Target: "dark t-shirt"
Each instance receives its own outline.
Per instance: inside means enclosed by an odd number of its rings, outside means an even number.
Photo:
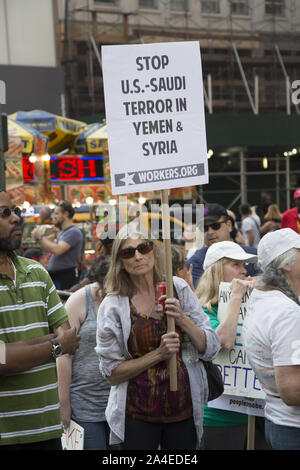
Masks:
[[[81,252],[83,237],[82,231],[74,225],[72,225],[66,229],[61,231],[58,236],[56,242],[57,244],[62,241],[67,243],[72,247],[61,255],[57,256],[54,254],[51,255],[48,267],[48,271],[58,271],[72,268],[77,267],[78,260]]]

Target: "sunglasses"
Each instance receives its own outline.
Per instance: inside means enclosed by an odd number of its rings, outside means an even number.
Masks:
[[[135,256],[135,254],[136,250],[143,255],[148,253],[152,251],[153,249],[153,243],[152,241],[148,241],[146,242],[140,243],[137,247],[133,248],[134,247],[130,247],[120,250],[120,257],[124,259],[129,259]]]
[[[21,209],[18,207],[16,207],[13,209],[12,210],[7,207],[2,210],[0,208],[0,216],[3,218],[7,218],[11,216],[12,212],[19,217],[21,216]]]
[[[228,221],[226,220],[218,222],[216,222],[211,224],[205,225],[204,226],[204,232],[207,232],[209,228],[213,229],[214,230],[219,230],[221,226],[222,223],[226,223]]]

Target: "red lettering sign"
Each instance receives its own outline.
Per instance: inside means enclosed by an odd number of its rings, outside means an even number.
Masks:
[[[95,160],[94,160],[88,159],[90,160],[79,160],[78,163],[78,174],[80,179],[84,178],[88,173],[90,178],[96,177],[96,173]]]
[[[92,157],[72,156],[63,156],[61,157],[51,157],[50,164],[50,180],[53,181],[96,180],[103,180],[103,160],[102,156]],[[30,162],[28,157],[23,157],[23,177],[26,182],[34,181],[34,176],[33,163]]]
[[[58,162],[57,166],[58,170],[58,175],[53,176],[51,173],[51,178],[56,178],[60,180],[69,180],[80,179],[78,175],[78,161],[75,159],[68,158],[70,159],[63,159],[59,161]]]

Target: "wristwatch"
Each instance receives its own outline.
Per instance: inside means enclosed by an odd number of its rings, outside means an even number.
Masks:
[[[48,341],[50,341],[52,345],[52,355],[54,359],[55,359],[63,355],[64,353],[64,351],[62,347],[58,342],[57,340],[53,339],[52,339]]]
[[[45,236],[43,235],[39,235],[36,240],[38,241],[42,241],[40,240]]]

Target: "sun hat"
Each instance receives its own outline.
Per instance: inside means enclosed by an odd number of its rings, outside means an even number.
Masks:
[[[252,254],[246,253],[242,247],[236,243],[231,241],[223,241],[215,243],[208,248],[206,254],[203,265],[203,268],[206,269],[213,264],[223,258],[227,258],[237,260],[252,262],[257,262],[257,256]]]
[[[264,269],[274,260],[279,256],[283,254],[289,250],[293,248],[300,248],[300,235],[293,230],[289,228],[284,228],[276,231],[267,233],[260,241],[257,248],[258,254],[258,263],[261,268]]]

